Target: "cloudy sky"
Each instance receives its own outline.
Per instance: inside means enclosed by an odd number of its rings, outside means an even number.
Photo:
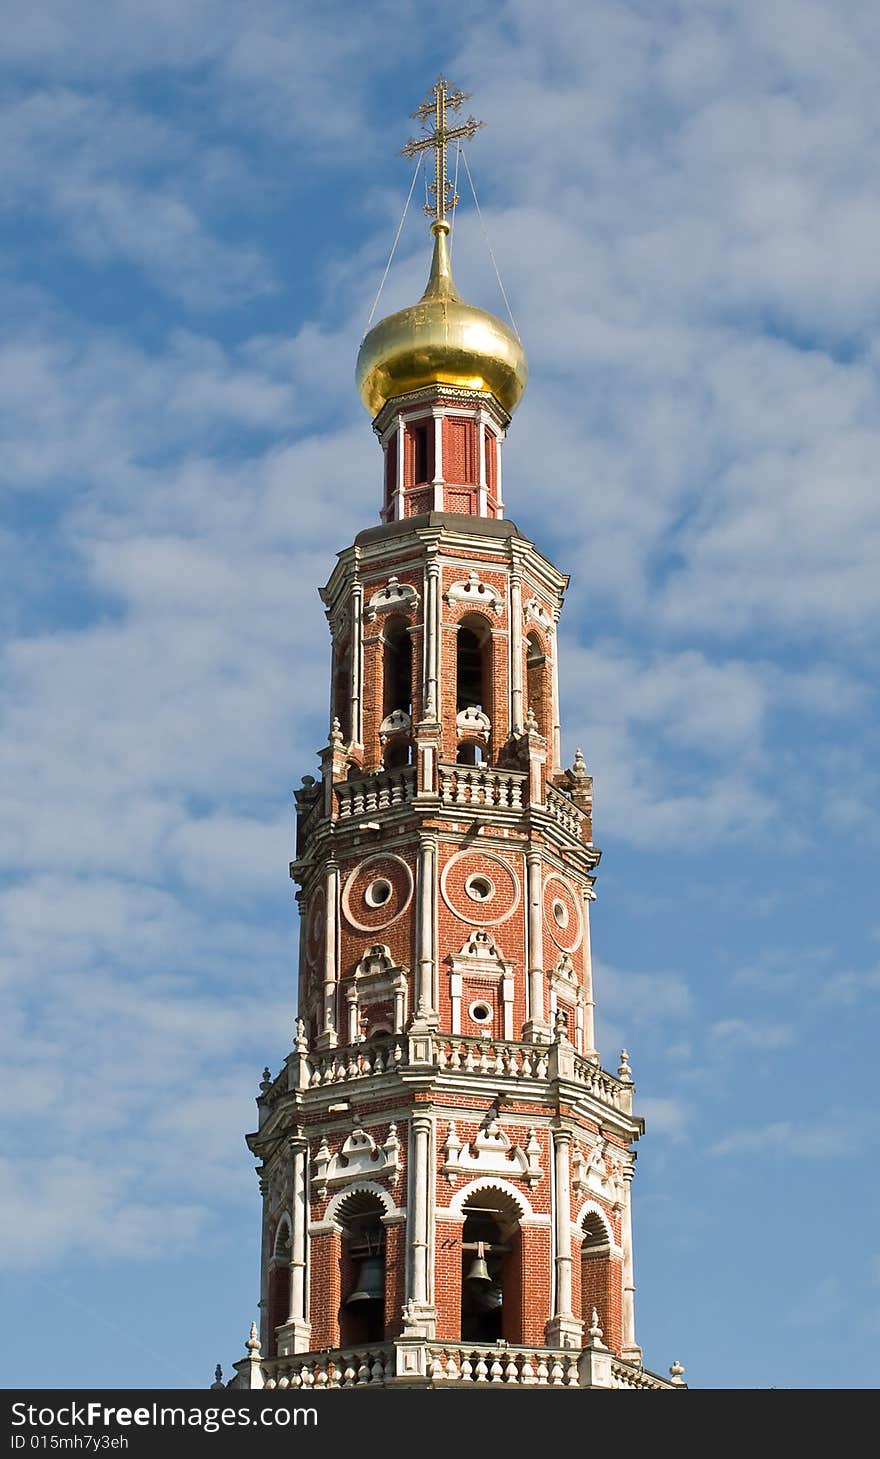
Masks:
[[[202,1386],[239,1356],[258,1295],[258,1188],[242,1138],[263,1064],[281,1065],[294,1015],[296,913],[289,883],[292,791],[326,737],[327,636],[317,588],[354,532],[376,521],[380,457],[353,386],[353,363],[409,186],[408,118],[442,67],[487,123],[468,151],[488,229],[530,361],[531,379],[504,457],[508,512],[572,577],[561,648],[566,759],[581,744],[596,781],[596,838],[604,850],[594,928],[603,1059],[627,1043],[648,1125],[634,1190],[638,1336],[654,1369],[681,1358],[695,1387],[872,1387],[880,1322],[875,1035],[880,989],[877,672],[880,595],[880,11],[872,0],[475,0],[450,23],[414,0],[310,4],[221,0],[4,0],[0,153],[2,241],[0,612],[0,1039],[5,1047],[0,1178],[4,1380],[9,1386]],[[466,186],[454,236],[457,283],[470,300],[504,311]],[[381,304],[390,310],[420,293],[428,262],[424,220],[413,208]]]

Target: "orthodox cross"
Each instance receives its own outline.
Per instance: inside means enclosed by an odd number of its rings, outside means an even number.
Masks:
[[[447,79],[441,74],[428,97],[411,116],[426,127],[433,115],[433,131],[421,138],[410,138],[400,154],[411,158],[431,147],[435,149],[435,182],[429,187],[434,196],[434,203],[425,205],[425,213],[439,222],[445,221],[447,208],[455,206],[459,198],[451,195],[451,186],[447,179],[447,146],[449,142],[465,137],[470,138],[484,123],[469,116],[465,124],[452,128],[447,127],[447,111],[456,111],[472,94],[450,89]]]

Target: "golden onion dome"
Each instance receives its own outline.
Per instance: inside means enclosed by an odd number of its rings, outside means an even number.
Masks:
[[[514,331],[490,313],[464,303],[452,280],[447,238],[450,227],[444,218],[433,222],[434,248],[429,281],[420,302],[380,320],[364,337],[357,358],[356,381],[363,404],[374,418],[389,399],[435,384],[491,392],[509,415],[516,409],[526,384],[528,371],[524,348]]]

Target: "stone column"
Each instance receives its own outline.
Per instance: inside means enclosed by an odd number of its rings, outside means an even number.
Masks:
[[[325,886],[325,946],[324,969],[323,1028],[316,1042],[318,1047],[322,1049],[337,1047],[338,1042],[336,1018],[337,970],[338,966],[337,947],[337,913],[339,882],[339,867],[335,860],[331,859],[326,863]]]
[[[439,667],[440,633],[438,606],[439,602],[440,563],[433,557],[427,561],[424,574],[423,633],[423,715],[427,721],[436,721],[439,716]]]
[[[488,516],[488,495],[486,473],[486,428],[484,416],[481,413],[478,422],[478,514],[482,517]]]
[[[523,1030],[524,1040],[535,1042],[546,1042],[549,1038],[549,1027],[546,1022],[544,1002],[543,901],[542,857],[538,850],[526,852],[528,907],[528,964],[529,1016]]]
[[[405,449],[405,425],[403,416],[398,414],[397,427],[397,456],[396,487],[393,504],[392,519],[397,520],[402,520],[404,516]]]
[[[290,1276],[290,1302],[287,1323],[288,1331],[279,1335],[279,1351],[281,1355],[308,1351],[311,1329],[308,1317],[307,1294],[307,1239],[309,1215],[308,1190],[308,1146],[303,1136],[293,1136],[289,1141],[292,1164],[292,1213]]]
[[[409,1249],[407,1299],[405,1314],[405,1334],[433,1338],[437,1316],[432,1302],[430,1249],[433,1178],[432,1144],[433,1122],[430,1114],[417,1112],[411,1118],[409,1169],[407,1174],[408,1196],[408,1241]]]
[[[416,978],[414,1027],[421,1031],[437,1027],[437,1016],[433,1006],[435,954],[434,943],[434,906],[435,894],[437,841],[435,836],[422,834],[420,838],[417,874],[417,890],[418,900]]]
[[[434,510],[442,511],[444,507],[444,500],[443,485],[444,481],[443,470],[443,415],[433,411],[434,445],[434,468],[433,479],[434,493],[433,502]]]
[[[547,1340],[550,1345],[562,1347],[580,1347],[584,1324],[572,1312],[571,1200],[570,1189],[570,1169],[571,1133],[568,1129],[553,1130],[554,1172],[555,1248],[555,1290],[553,1315],[547,1326]]]
[[[583,986],[585,998],[584,1009],[583,1052],[588,1058],[596,1057],[595,1036],[595,1012],[591,952],[590,904],[596,897],[591,888],[585,888],[583,895],[583,917],[584,921],[583,942],[584,980]]]
[[[622,1338],[622,1357],[628,1361],[642,1364],[642,1352],[635,1339],[634,1295],[635,1291],[631,1208],[631,1186],[634,1173],[633,1165],[628,1165],[623,1169],[624,1199],[621,1220],[622,1229],[623,1263]]]
[[[516,571],[510,573],[510,682],[511,686],[510,705],[510,723],[509,730],[511,734],[521,734],[524,726],[523,686],[522,582],[520,574]]]
[[[553,655],[551,670],[552,725],[551,738],[551,773],[559,773],[561,769],[561,734],[559,688],[559,670],[558,665],[559,643],[558,628],[554,626],[554,631],[549,637]],[[558,625],[558,614],[554,614],[556,621]]]
[[[352,588],[351,617],[351,685],[350,689],[351,709],[351,740],[358,745],[363,745],[363,712],[362,699],[363,665],[362,609],[363,589],[361,584],[355,581]]]

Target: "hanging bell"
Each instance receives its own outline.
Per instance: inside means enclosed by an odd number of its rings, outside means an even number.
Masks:
[[[346,1306],[359,1302],[376,1301],[384,1301],[385,1291],[385,1265],[383,1255],[366,1256],[361,1263],[356,1288],[346,1300]]]
[[[491,1283],[491,1279],[484,1254],[484,1243],[480,1242],[477,1245],[477,1254],[464,1280],[483,1283]]]

